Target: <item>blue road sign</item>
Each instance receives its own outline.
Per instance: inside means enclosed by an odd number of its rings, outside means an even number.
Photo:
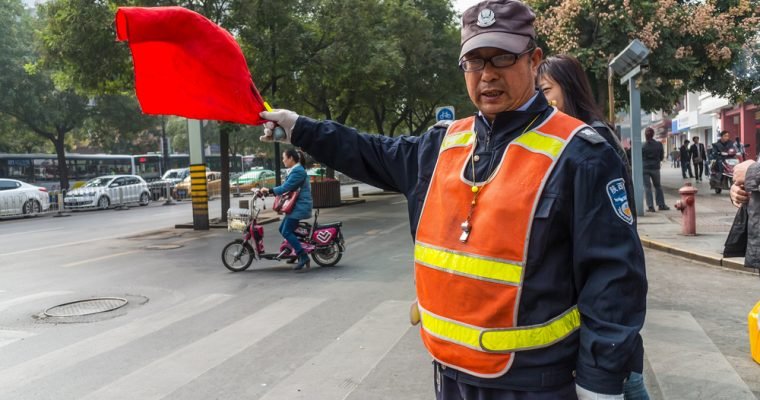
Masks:
[[[453,106],[446,106],[442,107],[436,108],[436,121],[449,120],[454,120],[455,118],[455,111]]]

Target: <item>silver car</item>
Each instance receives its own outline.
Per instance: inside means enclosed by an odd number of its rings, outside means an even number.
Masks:
[[[49,195],[46,188],[36,186],[20,181],[12,179],[0,179],[0,216],[8,216],[21,215],[28,216],[38,214],[49,210]]]
[[[132,175],[108,175],[91,179],[83,186],[69,191],[64,198],[64,204],[65,208],[73,209],[78,208],[92,208],[107,209],[112,206],[136,203],[142,206],[147,206],[151,200],[151,196],[147,184],[140,176]]]

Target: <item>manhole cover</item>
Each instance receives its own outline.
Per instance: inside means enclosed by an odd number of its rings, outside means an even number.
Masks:
[[[153,250],[164,250],[177,249],[183,247],[183,245],[179,244],[161,244],[157,245],[151,245],[146,247],[146,249]]]
[[[103,297],[77,301],[66,303],[49,308],[44,311],[44,314],[49,317],[66,317],[81,316],[112,311],[122,307],[128,303],[127,299],[112,297]]]

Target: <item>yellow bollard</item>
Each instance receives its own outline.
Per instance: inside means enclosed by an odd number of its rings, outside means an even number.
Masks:
[[[760,300],[754,307],[748,315],[748,325],[750,344],[750,349],[752,358],[755,362],[760,363],[760,321],[757,314],[760,314]]]

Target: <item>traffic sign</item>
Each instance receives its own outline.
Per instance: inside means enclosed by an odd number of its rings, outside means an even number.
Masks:
[[[449,120],[455,120],[455,110],[453,106],[442,106],[444,107],[439,107],[435,109],[436,117],[436,121]]]

